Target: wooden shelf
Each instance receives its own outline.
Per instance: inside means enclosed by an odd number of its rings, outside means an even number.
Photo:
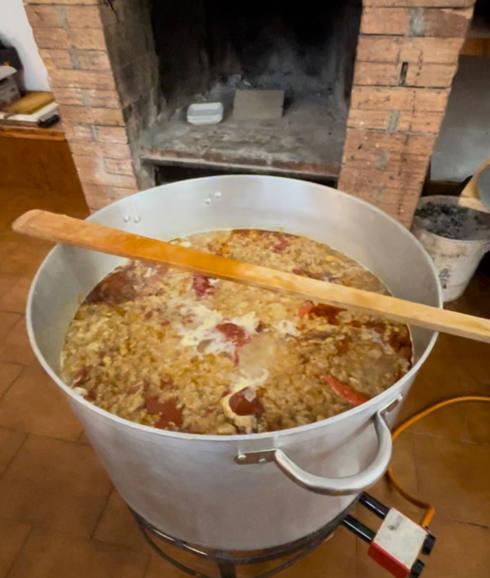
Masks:
[[[0,134],[4,137],[27,139],[52,140],[61,141],[65,141],[65,135],[63,126],[61,122],[48,128],[42,128],[34,126],[30,126],[10,124],[5,123],[5,124],[0,123]]]
[[[471,25],[471,26],[461,52],[462,55],[471,56],[475,56],[490,57],[490,26],[482,20],[475,19]]]

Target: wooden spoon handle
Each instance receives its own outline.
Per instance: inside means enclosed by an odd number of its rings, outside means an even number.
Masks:
[[[13,223],[13,229],[17,232],[55,242],[72,245],[114,255],[151,262],[165,263],[173,266],[207,275],[274,290],[290,292],[315,301],[325,302],[336,306],[352,308],[368,313],[381,315],[402,322],[430,329],[490,343],[490,320],[459,313],[362,290],[308,278],[293,274],[217,256],[75,218],[40,210],[31,210],[20,217]]]

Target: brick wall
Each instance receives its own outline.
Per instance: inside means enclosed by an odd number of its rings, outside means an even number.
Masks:
[[[139,187],[144,189],[154,185],[154,178],[140,162],[140,140],[142,133],[156,118],[160,93],[158,69],[158,58],[155,51],[150,12],[150,0],[118,0],[111,3],[101,2],[100,9],[108,53],[121,102],[125,115],[126,127]]]
[[[410,224],[426,175],[430,158],[445,111],[453,77],[456,71],[459,56],[473,8],[474,0],[364,0],[354,77],[339,184],[340,189],[361,197],[379,206],[406,224]]]
[[[138,58],[152,51],[151,42],[140,47],[135,40],[138,17],[145,18],[144,9],[132,5],[146,3],[128,0],[121,4],[125,10],[112,11],[110,3],[97,0],[25,0],[26,10],[42,57],[48,69],[52,89],[59,105],[67,138],[89,207],[95,210],[115,200],[128,195],[147,185],[148,180],[137,156],[139,131],[156,114],[155,91],[148,88],[144,97],[136,93],[141,79],[135,77],[138,65],[144,66],[155,87],[157,81],[148,60],[138,62]],[[127,24],[127,12],[134,8],[136,15],[131,28]],[[119,48],[126,40],[131,58]]]

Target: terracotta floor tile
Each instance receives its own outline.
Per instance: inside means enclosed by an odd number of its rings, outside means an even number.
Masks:
[[[3,294],[0,297],[0,310],[4,311],[8,311],[21,313],[25,313],[26,303],[28,294],[32,281],[32,276],[27,277],[21,277],[17,278],[15,283]]]
[[[0,273],[7,275],[24,276],[33,275],[49,250],[50,245],[41,241],[26,238],[8,231],[0,234]]]
[[[15,325],[20,319],[20,315],[13,312],[0,311],[0,345],[12,330]]]
[[[112,546],[102,544],[92,540],[80,539],[37,531],[33,531],[29,537],[20,556],[13,566],[8,578],[51,578],[58,576],[65,578],[142,578],[147,564],[147,558],[141,554]]]
[[[22,366],[21,365],[5,362],[0,362],[0,399],[11,386],[14,381],[19,375],[22,370]]]
[[[0,401],[0,426],[52,437],[69,440],[77,440],[82,430],[81,426],[74,416],[66,400],[64,395],[41,368],[40,366],[25,367],[21,374]]]
[[[472,404],[468,404],[466,407],[468,438],[470,441],[481,444],[490,444],[490,403],[476,403]]]
[[[0,428],[0,477],[14,457],[18,450],[21,446],[26,436],[24,433],[3,428]]]
[[[33,277],[42,261],[42,258],[31,257],[18,255],[4,262],[0,267],[0,272],[19,277],[25,275]],[[0,260],[3,258],[1,255]]]
[[[487,356],[480,359],[464,358],[462,361],[465,367],[465,381],[468,393],[469,394],[486,395],[490,395],[490,348]]]
[[[149,553],[150,549],[145,540],[137,524],[125,503],[114,489],[99,521],[93,537],[106,543],[124,546],[128,548]]]
[[[490,566],[490,529],[447,520],[436,516],[432,528],[434,534],[437,538],[437,542],[432,554],[427,560],[426,570],[424,574],[426,578],[488,578]]]
[[[25,319],[17,314],[11,313],[7,315],[17,315],[17,321],[6,337],[0,344],[0,361],[4,361],[26,365],[37,365],[37,361],[34,354],[31,349],[27,334],[26,328]]]
[[[462,362],[464,366],[467,378],[469,393],[473,393],[490,395],[490,346],[486,355],[478,358],[471,357],[463,358]]]
[[[90,447],[75,443],[30,435],[0,480],[0,511],[3,517],[22,521],[51,530],[59,531],[68,535],[89,536],[93,531],[110,493],[111,484]]]
[[[419,442],[414,444],[414,449],[419,487],[419,494],[420,498],[433,504],[442,515],[455,520],[490,526],[490,446],[456,442],[441,438],[435,444],[432,438],[425,436],[420,436]]]
[[[471,387],[471,382],[466,373],[466,369],[459,358],[439,355],[435,352],[421,369],[409,393],[400,413],[399,421],[401,421],[434,403],[452,397],[469,394]],[[411,428],[412,432],[423,433],[456,440],[467,439],[468,433],[466,422],[466,409],[462,406],[456,405],[441,410],[434,414],[425,418]]]
[[[463,411],[465,412],[467,433],[465,440],[477,443],[483,443],[490,444],[490,402],[470,402],[463,404]],[[469,389],[469,394],[490,397],[490,363],[486,363],[486,360],[472,361],[468,362],[467,369]]]
[[[435,351],[447,356],[460,358],[463,357],[475,357],[487,360],[490,353],[490,345],[486,343],[470,340],[464,338],[442,334],[440,334],[436,346]],[[475,310],[468,312],[474,315],[479,315],[478,311]],[[490,314],[486,315],[479,314],[486,318],[490,317]]]
[[[280,574],[281,577],[288,578],[298,578],[302,577],[317,578],[351,578],[355,575],[356,559],[356,538],[344,528],[338,528],[332,538],[325,542],[317,549],[295,565]],[[253,572],[248,575],[253,576]]]
[[[30,531],[30,526],[19,522],[0,519],[0,578],[5,578],[21,550]]]
[[[450,304],[451,308],[455,308],[461,311],[490,318],[490,301],[487,299],[490,292],[490,276],[477,274],[473,278],[463,295],[460,299]]]
[[[11,290],[14,285],[18,282],[19,278],[18,276],[3,274],[0,273],[0,300],[5,294]]]
[[[28,276],[33,277],[43,260],[45,255],[43,254],[38,255],[27,252],[16,252],[12,258],[5,260],[5,257],[0,257],[4,261],[0,266],[0,272],[5,274],[12,275],[19,277]]]

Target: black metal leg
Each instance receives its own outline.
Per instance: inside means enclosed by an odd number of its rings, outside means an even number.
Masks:
[[[360,497],[359,502],[370,511],[383,520],[389,512],[389,508],[377,500],[372,496],[364,492]]]
[[[235,564],[229,561],[222,560],[217,562],[219,573],[220,578],[236,578],[236,571]]]
[[[256,552],[252,554],[228,552],[220,550],[210,550],[184,542],[168,535],[154,527],[135,512],[131,510],[139,525],[147,542],[160,556],[183,572],[195,578],[211,578],[206,574],[202,573],[184,564],[162,549],[161,544],[169,544],[178,549],[193,554],[198,558],[205,559],[216,564],[219,574],[219,578],[237,578],[237,567],[257,564],[272,560],[278,563],[264,572],[257,573],[254,578],[269,578],[292,565],[316,548],[341,524],[348,529],[363,541],[370,543],[375,536],[375,532],[355,518],[347,513],[353,504],[323,527],[311,534],[288,544]],[[368,494],[363,494],[359,500],[361,504],[380,518],[384,518],[389,510],[386,506]],[[419,578],[424,566],[418,559],[412,568],[410,578]],[[424,549],[424,554],[429,552],[435,539],[432,535],[428,535]]]
[[[351,515],[347,515],[342,522],[342,525],[352,532],[352,533],[365,542],[369,543],[373,540],[375,536],[375,532],[373,531]]]

